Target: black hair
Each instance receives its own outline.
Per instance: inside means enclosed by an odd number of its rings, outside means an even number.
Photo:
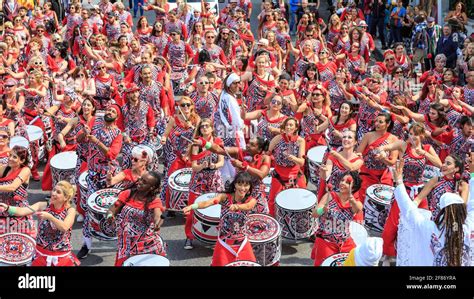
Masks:
[[[250,196],[253,190],[253,177],[247,172],[239,172],[235,177],[231,184],[228,187],[225,193],[230,194],[235,193],[236,190],[235,185],[239,183],[249,184],[250,188],[246,195],[244,199],[244,201]]]
[[[348,117],[347,121],[349,121],[352,117],[353,119],[354,111],[354,105],[350,102],[346,101],[342,103],[341,104],[338,108],[338,115],[337,113],[335,124],[338,124],[341,114],[341,109],[342,105],[347,104],[350,108],[351,112]]]
[[[6,99],[2,98],[1,100],[1,104],[0,104],[2,107],[4,112],[5,111],[7,110],[7,104]]]
[[[204,64],[206,62],[210,62],[211,60],[210,52],[205,49],[201,49],[199,52],[198,57],[198,63],[200,64]]]
[[[149,171],[144,174],[144,175],[148,174],[155,178],[156,182],[152,187],[151,189],[147,191],[145,195],[146,197],[144,208],[145,213],[148,212],[148,208],[150,203],[157,198],[160,192],[162,179],[161,175],[157,172],[153,171]],[[131,199],[136,195],[138,191],[137,186],[138,186],[137,182],[135,182],[127,188],[121,191],[120,193],[126,191],[126,190],[130,190],[130,196],[126,199],[127,202]]]
[[[269,146],[269,140],[261,137],[256,137],[257,145],[259,149],[263,152],[267,151]]]
[[[352,177],[353,181],[352,184],[352,188],[351,192],[354,193],[358,192],[360,190],[362,182],[362,179],[361,179],[358,171],[348,171],[344,173],[343,174],[341,178],[342,178],[348,175]]]
[[[291,76],[286,72],[282,72],[282,74],[280,75],[278,80],[281,81],[279,80],[284,80],[291,81]]]
[[[461,128],[466,124],[468,124],[472,126],[474,123],[474,117],[472,116],[463,115],[460,119],[459,123]]]
[[[382,112],[378,114],[376,118],[380,116],[384,117],[386,123],[389,123],[387,130],[387,132],[391,132],[392,129],[394,125],[394,122],[392,120],[391,115],[390,113]],[[375,126],[373,130],[374,132],[375,130]]]

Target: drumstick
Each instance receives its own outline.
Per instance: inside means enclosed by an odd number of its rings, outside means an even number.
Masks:
[[[229,159],[233,159],[232,158],[225,147],[223,147],[224,150],[226,155]]]
[[[36,119],[37,121],[40,117],[40,115],[36,116],[36,117],[31,120],[33,121],[30,121],[29,125],[32,125],[35,121],[36,123]]]

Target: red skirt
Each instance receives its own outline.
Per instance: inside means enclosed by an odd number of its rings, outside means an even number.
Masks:
[[[256,262],[256,259],[253,250],[249,241],[245,239],[242,244],[236,245],[230,245],[219,239],[215,247],[213,256],[211,266],[224,266],[232,262],[239,261],[239,260]]]
[[[80,262],[75,255],[71,251],[67,252],[54,252],[46,250],[37,246],[36,249],[36,253],[34,259],[33,257],[32,266],[37,266],[41,267],[48,266],[79,266]]]

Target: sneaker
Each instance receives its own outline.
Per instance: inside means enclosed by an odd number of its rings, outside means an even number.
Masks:
[[[78,253],[77,256],[78,259],[82,259],[86,258],[91,251],[85,244],[84,244]]]
[[[82,223],[84,220],[84,216],[80,214],[77,216],[77,220],[76,220],[78,223]]]
[[[194,248],[192,244],[192,240],[190,239],[186,239],[184,247],[184,249],[188,250],[192,250]]]

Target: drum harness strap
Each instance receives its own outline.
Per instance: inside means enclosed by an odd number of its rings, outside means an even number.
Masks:
[[[228,244],[220,238],[218,238],[219,243],[231,253],[238,259],[238,257],[240,253],[244,248],[248,240],[247,235],[243,240],[237,252]]]

